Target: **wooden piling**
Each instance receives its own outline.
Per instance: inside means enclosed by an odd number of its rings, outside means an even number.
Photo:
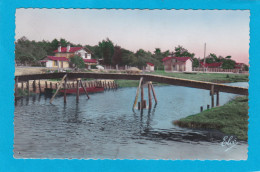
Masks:
[[[58,87],[58,83],[55,84],[57,90]]]
[[[152,102],[151,91],[151,87],[149,83],[148,84],[148,93],[149,103],[149,107],[147,108],[151,109],[152,107]]]
[[[73,84],[72,82],[73,86],[73,88],[75,88],[75,84],[73,80]]]
[[[34,79],[33,84],[33,90],[35,93],[36,89],[36,81]]]
[[[30,90],[29,79],[27,82],[27,93],[28,91],[27,95],[29,96],[30,94]]]
[[[67,77],[65,78],[64,89],[64,103],[68,102],[66,101],[66,97],[67,85]]]
[[[45,83],[45,88],[48,88],[48,85],[46,80]]]
[[[143,107],[145,110],[146,106],[146,100],[143,100],[142,108]]]
[[[24,90],[24,82],[22,82],[21,85],[22,90]]]
[[[89,100],[90,98],[88,94],[87,89],[88,88],[85,88],[81,80],[80,81],[81,85],[85,93],[88,98]]]
[[[141,86],[142,80],[143,82],[143,77],[140,78],[140,79],[138,88],[137,88],[135,100],[133,106],[132,110],[134,111],[135,106],[136,106],[139,93],[139,90]]]
[[[211,106],[213,109],[214,105],[214,85],[211,85],[211,91],[210,89],[211,99]]]
[[[219,106],[219,92],[217,90],[216,95],[216,106]]]
[[[52,90],[52,82],[50,82],[50,87]]]
[[[52,97],[50,101],[51,104],[53,100],[57,94],[62,85],[62,83],[67,76],[67,74],[65,74],[60,82],[58,87],[55,93]]]
[[[18,96],[18,77],[16,77],[15,82],[15,101]]]
[[[144,107],[143,108],[144,96],[144,92],[143,85],[144,85],[142,81],[141,88],[141,104],[140,102],[141,106],[140,108],[143,109]]]
[[[42,93],[41,88],[40,79],[38,83],[39,93],[41,94]]]
[[[77,80],[77,86],[76,99],[77,104],[79,101],[79,77]]]
[[[156,96],[153,85],[152,86],[152,81],[150,84],[152,91],[155,102],[157,105],[157,100]]]
[[[138,102],[138,110],[142,109],[141,108],[141,104],[142,103]]]

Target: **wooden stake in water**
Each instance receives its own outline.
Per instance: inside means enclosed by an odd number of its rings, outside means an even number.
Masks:
[[[134,109],[137,103],[139,92],[139,90],[141,86],[142,80],[143,82],[143,77],[141,77],[139,83],[139,85],[136,92],[136,96],[134,102],[132,110],[134,111]]]
[[[79,77],[77,80],[77,86],[76,99],[77,104],[79,101]]]
[[[53,100],[57,94],[61,87],[64,80],[67,76],[67,74],[65,74],[61,81],[60,80],[59,85],[55,93],[52,97],[50,101],[51,104]]]
[[[64,103],[66,103],[66,98],[67,84],[67,77],[65,78],[64,91]]]
[[[214,105],[214,85],[211,85],[211,92],[210,90],[211,96],[211,106],[213,109]]]
[[[156,96],[153,85],[152,86],[152,81],[150,85],[152,90],[152,91],[155,102],[157,105],[157,100]]]
[[[149,82],[148,85],[148,93],[149,103],[149,107],[147,108],[151,109],[152,107],[152,103],[151,90],[151,86]]]
[[[81,80],[80,81],[81,85],[85,93],[88,98],[89,100],[90,98],[87,92],[87,88],[85,88]]]

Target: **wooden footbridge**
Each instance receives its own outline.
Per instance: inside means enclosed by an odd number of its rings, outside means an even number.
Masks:
[[[15,76],[16,90],[14,91],[17,91],[17,86],[18,82],[25,82],[30,80],[53,79],[57,79],[64,78],[65,74],[67,79],[72,79],[80,78],[97,79],[104,79],[127,80],[140,80],[139,88],[143,83],[150,81],[159,83],[163,83],[171,85],[181,86],[202,89],[209,90],[210,92],[212,102],[211,103],[213,108],[214,106],[214,95],[217,95],[217,107],[219,103],[219,92],[231,93],[235,94],[244,95],[248,95],[248,90],[247,88],[232,86],[221,84],[209,82],[191,80],[172,77],[163,76],[159,75],[143,74],[130,74],[108,73],[92,73],[88,72],[90,73],[55,73],[39,74],[25,75]],[[148,83],[148,88],[152,88],[153,92],[154,91],[152,85]]]

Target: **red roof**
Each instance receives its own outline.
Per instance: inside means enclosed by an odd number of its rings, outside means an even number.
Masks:
[[[166,61],[170,59],[177,59],[175,60],[185,62],[189,59],[192,59],[189,57],[166,57],[162,59],[162,61]]]
[[[70,51],[72,53],[77,51],[83,49],[83,47],[70,47],[69,53]],[[61,52],[63,53],[67,52],[67,47],[61,47]],[[58,49],[53,52],[57,53],[58,51]]]
[[[84,59],[83,58],[84,62],[89,63],[97,63],[97,60],[95,59]]]
[[[147,65],[153,66],[155,65],[149,62],[147,62]]]
[[[68,61],[70,60],[65,57],[49,56],[46,57],[49,59],[55,61]]]
[[[204,65],[204,62],[200,62],[201,66],[208,67],[221,67],[222,63],[223,62],[213,63],[205,63]]]

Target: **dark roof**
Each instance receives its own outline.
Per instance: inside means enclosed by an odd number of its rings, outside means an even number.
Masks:
[[[189,59],[191,59],[191,57],[173,57],[169,56],[171,57],[166,57],[162,59],[162,61],[166,61],[170,59],[177,59],[175,60],[185,62]]]

